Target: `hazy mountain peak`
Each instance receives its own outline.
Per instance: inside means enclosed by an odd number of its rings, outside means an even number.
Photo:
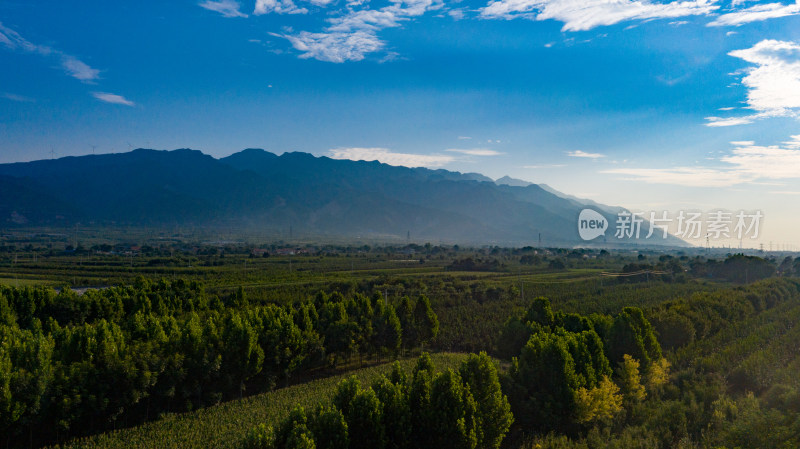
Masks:
[[[521,187],[526,187],[533,184],[533,183],[511,177],[507,175],[494,181],[497,185],[507,185]]]

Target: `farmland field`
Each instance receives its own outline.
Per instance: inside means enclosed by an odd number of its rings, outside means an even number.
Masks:
[[[491,355],[514,424],[485,431],[506,437],[502,447],[563,447],[634,442],[650,447],[673,447],[679,441],[723,445],[744,442],[741,429],[761,425],[753,416],[767,406],[781,432],[790,432],[798,359],[796,340],[800,293],[783,260],[740,255],[521,248],[465,248],[436,246],[374,247],[233,244],[209,245],[179,241],[158,246],[97,243],[69,251],[41,242],[0,253],[0,300],[7,384],[11,397],[4,404],[6,446],[115,447],[262,447],[267,440],[250,440],[253,430],[273,428],[277,439],[299,419],[293,409],[303,406],[310,420],[319,419],[343,380],[354,374],[366,389],[398,360],[409,373],[421,351],[431,351],[437,374],[414,382],[448,383],[447,370],[467,376],[463,362],[482,350]],[[551,376],[540,369],[562,369],[552,362],[533,361],[548,347],[569,349],[576,383],[539,389],[526,383],[530,376]],[[572,390],[543,415],[529,407],[542,391]],[[579,398],[610,402],[608,415],[585,414]],[[645,395],[629,391],[626,375],[640,380]],[[396,384],[406,399],[414,391],[410,380]],[[741,411],[718,419],[722,405]],[[767,433],[759,444],[768,444],[779,436]],[[596,354],[592,362],[580,361],[586,351]],[[671,406],[668,421],[660,413]],[[628,364],[622,352],[636,357]]]

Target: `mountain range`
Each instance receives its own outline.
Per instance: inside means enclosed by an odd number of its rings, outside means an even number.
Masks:
[[[603,215],[611,226],[605,238],[599,237],[594,243],[635,243],[628,239],[619,240],[612,236],[617,213],[624,209],[575,198],[548,187],[506,177],[495,181],[481,174],[392,166],[376,162],[341,160],[295,152],[278,155],[259,149],[248,149],[220,159],[189,149],[166,151],[139,149],[125,153],[71,157],[0,165],[0,227],[68,226],[74,223],[163,227],[172,225],[280,232],[291,227],[295,235],[374,238],[402,242],[410,235],[417,241],[487,244],[563,246],[585,244],[578,235],[578,214],[588,206]],[[686,242],[671,236],[666,239],[649,239],[646,244],[684,246]]]

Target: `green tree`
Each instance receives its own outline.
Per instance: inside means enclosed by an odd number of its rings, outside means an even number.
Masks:
[[[385,436],[385,432],[382,415],[382,406],[377,396],[373,390],[370,388],[358,392],[353,399],[346,417],[349,432],[354,436],[350,441],[350,449],[383,449],[386,445]]]
[[[401,345],[404,350],[417,346],[418,342],[418,335],[414,320],[414,311],[409,297],[404,295],[401,299],[396,309],[396,314],[401,325],[402,339]]]
[[[545,327],[552,327],[554,324],[554,315],[551,308],[550,301],[544,297],[537,297],[532,302],[527,311],[523,321],[526,322],[533,322]]]
[[[416,303],[414,310],[414,319],[419,337],[419,342],[422,346],[432,341],[438,335],[439,327],[439,321],[431,306],[429,299],[424,295],[420,295]]]
[[[393,307],[385,305],[381,299],[377,299],[374,311],[375,315],[373,321],[372,327],[374,332],[372,345],[376,353],[379,355],[383,353],[395,354],[399,351],[402,339],[402,327]]]
[[[293,428],[288,440],[283,449],[316,449],[314,437],[310,430],[304,426],[299,426],[294,428]]]
[[[291,411],[287,417],[278,425],[275,431],[273,439],[273,444],[276,449],[282,449],[299,448],[304,447],[303,444],[307,444],[309,438],[313,444],[313,436],[308,428],[308,415],[302,407],[297,407]]]
[[[432,376],[431,371],[424,369],[415,370],[411,382],[409,393],[409,406],[411,413],[411,440],[418,448],[431,448],[433,435],[435,431],[431,409],[431,382]]]
[[[353,375],[340,382],[333,397],[333,404],[342,412],[345,417],[349,416],[352,402],[353,400],[360,390],[360,382],[357,377]]]
[[[258,344],[258,335],[248,321],[235,312],[231,312],[226,321],[223,333],[223,340],[225,347],[223,351],[223,372],[238,385],[238,390],[241,395],[245,387],[244,382],[261,371],[264,358],[264,351]]]
[[[409,404],[409,399],[405,391],[403,383],[394,383],[383,375],[374,383],[373,388],[382,407],[381,411],[382,423],[385,430],[386,449],[403,449],[410,446],[409,438],[411,433],[411,412]]]
[[[623,356],[627,354],[640,361],[646,369],[655,360],[660,359],[662,355],[660,346],[655,336],[653,327],[645,317],[641,309],[634,307],[625,307],[620,314],[615,317],[610,333],[610,340],[608,350],[610,362],[617,363],[623,361]]]
[[[446,449],[473,449],[482,436],[477,415],[476,404],[468,386],[462,383],[460,376],[454,370],[449,369],[438,374],[432,381],[430,400],[430,416],[433,429],[432,440],[432,447]]]
[[[348,427],[344,416],[340,410],[334,407],[323,407],[319,406],[309,420],[308,426],[312,433],[318,449],[348,449],[349,445],[349,438]]]
[[[508,319],[502,329],[497,341],[497,351],[501,358],[508,360],[519,355],[522,349],[533,334],[533,330],[519,317],[515,315]]]
[[[496,366],[489,356],[484,351],[478,355],[472,354],[462,364],[459,371],[462,380],[468,387],[477,405],[477,416],[481,431],[477,447],[488,449],[497,449],[514,420],[508,400],[502,391]]]
[[[538,333],[533,335],[522,351],[520,357],[512,365],[510,374],[515,383],[520,387],[514,397],[512,404],[515,418],[525,427],[545,430],[564,429],[573,413],[575,406],[575,392],[579,386],[579,379],[575,371],[575,363],[569,349],[566,336],[547,333]]]

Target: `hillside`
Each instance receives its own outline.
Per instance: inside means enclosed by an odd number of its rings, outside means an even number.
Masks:
[[[195,150],[160,151],[140,149],[127,153],[75,157],[0,165],[0,191],[4,198],[14,198],[0,206],[0,222],[4,226],[70,225],[78,222],[98,225],[183,226],[283,232],[291,227],[295,235],[378,238],[390,241],[404,241],[409,234],[416,240],[456,243],[534,245],[559,246],[581,244],[577,231],[577,218],[585,203],[535,184],[525,185],[498,184],[479,174],[391,166],[377,162],[338,160],[301,153],[285,153],[279,156],[259,149],[248,149],[219,160]],[[591,204],[612,223],[619,208]],[[647,244],[685,245],[677,238],[650,240]],[[608,242],[619,243],[608,232]]]

